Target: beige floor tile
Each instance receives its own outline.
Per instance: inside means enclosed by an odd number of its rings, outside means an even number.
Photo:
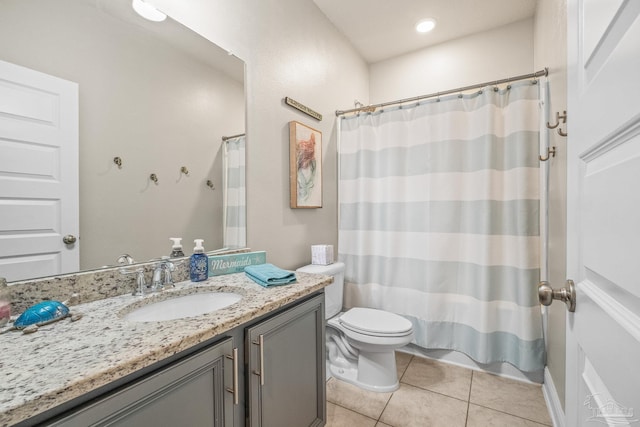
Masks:
[[[414,357],[409,365],[402,379],[402,382],[463,400],[468,402],[471,383],[471,379],[472,371],[469,369],[433,360],[420,357]]]
[[[374,427],[376,424],[376,420],[357,413],[329,402],[327,404],[327,420],[326,427]]]
[[[397,374],[399,379],[401,379],[406,369],[413,357],[411,354],[398,351],[395,352],[396,360]]]
[[[379,422],[374,426],[377,427],[394,427],[387,424],[380,422]]]
[[[464,427],[466,418],[467,402],[438,394],[402,383],[399,389],[394,392],[379,421],[395,427]]]
[[[353,385],[339,380],[335,378],[331,378],[327,383],[327,401],[349,409],[377,420],[390,398],[392,393],[380,393],[363,390]]]
[[[466,427],[543,427],[545,425],[521,418],[472,404],[470,404],[467,423]]]
[[[543,424],[552,425],[546,406],[540,385],[524,383],[490,374],[475,371],[472,378],[471,395],[470,402]]]

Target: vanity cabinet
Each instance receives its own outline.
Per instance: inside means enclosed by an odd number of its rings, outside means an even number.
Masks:
[[[326,421],[325,382],[324,295],[320,292],[303,300],[234,328],[200,349],[180,357],[129,382],[125,380],[115,388],[107,386],[103,392],[97,390],[83,397],[81,404],[69,402],[65,408],[60,407],[40,416],[47,421],[33,419],[23,421],[19,426],[85,427],[90,426],[130,426],[241,427],[291,427],[322,426]]]
[[[246,381],[248,389],[247,425],[251,427],[314,426],[323,426],[326,419],[325,378],[324,297],[319,295],[306,302],[252,326],[246,329],[245,337]]]
[[[234,392],[237,388],[237,369],[237,349],[233,349],[233,338],[228,338],[221,342],[210,346],[173,364],[101,398],[56,421],[44,424],[48,426],[71,427],[104,426],[201,426],[234,427]]]

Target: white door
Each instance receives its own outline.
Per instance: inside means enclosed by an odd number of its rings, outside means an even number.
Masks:
[[[568,0],[568,15],[568,161],[567,276],[576,282],[577,305],[575,313],[567,314],[566,418],[568,427],[640,425],[640,17],[640,0]]]
[[[77,84],[9,63],[0,60],[0,276],[12,281],[79,270],[79,242],[72,244],[63,244],[63,235],[78,236],[79,228],[78,199],[78,88]]]

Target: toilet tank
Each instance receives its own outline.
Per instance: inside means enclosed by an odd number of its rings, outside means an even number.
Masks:
[[[342,309],[343,301],[344,279],[345,264],[341,262],[337,262],[329,265],[307,265],[296,270],[298,271],[308,273],[319,274],[333,276],[333,283],[324,288],[325,294],[325,316],[327,320],[339,313]]]

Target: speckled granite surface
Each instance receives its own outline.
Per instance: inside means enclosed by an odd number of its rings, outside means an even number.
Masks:
[[[169,297],[173,293],[189,293],[216,290],[231,291],[244,295],[240,302],[212,313],[190,318],[150,323],[125,321],[122,316],[140,303],[141,298],[126,294],[74,306],[72,310],[84,313],[82,320],[73,323],[66,319],[40,328],[38,332],[28,335],[17,332],[0,334],[0,426],[10,426],[136,371],[223,333],[323,288],[332,281],[331,277],[297,273],[298,283],[266,289],[256,284],[241,273],[212,278],[197,284],[186,282],[178,283],[174,289],[143,297],[156,299]]]

